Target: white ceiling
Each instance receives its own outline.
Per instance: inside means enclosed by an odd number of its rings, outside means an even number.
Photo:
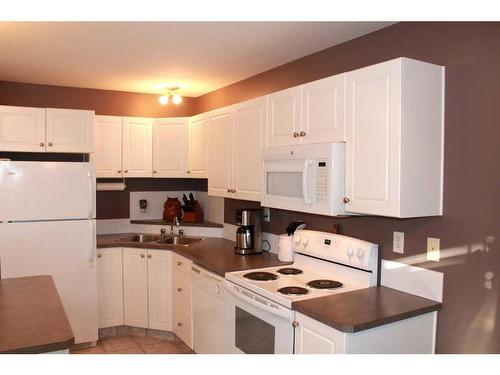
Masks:
[[[0,80],[67,86],[151,93],[159,93],[166,84],[180,85],[182,96],[198,96],[315,52],[388,26],[390,22],[18,22],[0,22]]]

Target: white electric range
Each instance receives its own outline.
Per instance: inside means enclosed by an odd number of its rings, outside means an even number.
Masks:
[[[378,245],[350,237],[324,232],[308,230],[300,230],[295,232],[293,240],[294,261],[292,265],[226,273],[226,309],[225,313],[226,325],[226,353],[293,353],[294,315],[291,304],[295,301],[320,297],[377,285],[378,255]]]

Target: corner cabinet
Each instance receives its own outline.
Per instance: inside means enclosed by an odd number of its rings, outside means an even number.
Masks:
[[[267,107],[266,96],[257,99],[248,101],[214,111],[209,113],[209,158],[208,181],[208,194],[217,196],[256,201],[260,201],[261,195],[261,167],[262,163],[261,154],[263,146],[263,137],[265,130]]]
[[[189,121],[188,144],[188,169],[187,173],[193,178],[207,178],[208,160],[208,147],[207,143],[208,139],[208,114],[204,113],[190,118]]]
[[[438,215],[442,215],[444,112],[444,67],[405,58],[399,58],[390,61],[349,72],[346,77],[346,186],[345,209],[349,212],[402,218]]]
[[[18,107],[8,106],[0,106],[0,151],[30,152],[77,153],[92,153],[94,149],[94,111],[66,109]]]

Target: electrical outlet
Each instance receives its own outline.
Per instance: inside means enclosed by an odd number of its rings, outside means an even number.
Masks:
[[[263,208],[263,213],[262,215],[265,222],[269,222],[271,221],[270,208],[266,207]]]
[[[403,254],[404,252],[404,232],[400,232],[394,231],[393,234],[393,252]]]
[[[436,261],[436,262],[440,261],[440,239],[438,238],[427,238],[427,260],[430,261]]]

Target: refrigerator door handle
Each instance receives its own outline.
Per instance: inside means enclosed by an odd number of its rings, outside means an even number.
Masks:
[[[90,232],[89,230],[90,236],[90,251],[88,261],[88,266],[91,270],[92,269],[94,265],[94,260],[96,253],[96,235],[95,220],[89,220],[90,224]]]
[[[88,218],[90,219],[94,218],[94,196],[95,192],[92,173],[90,171],[86,173],[88,173],[88,177],[89,197],[89,211]]]

